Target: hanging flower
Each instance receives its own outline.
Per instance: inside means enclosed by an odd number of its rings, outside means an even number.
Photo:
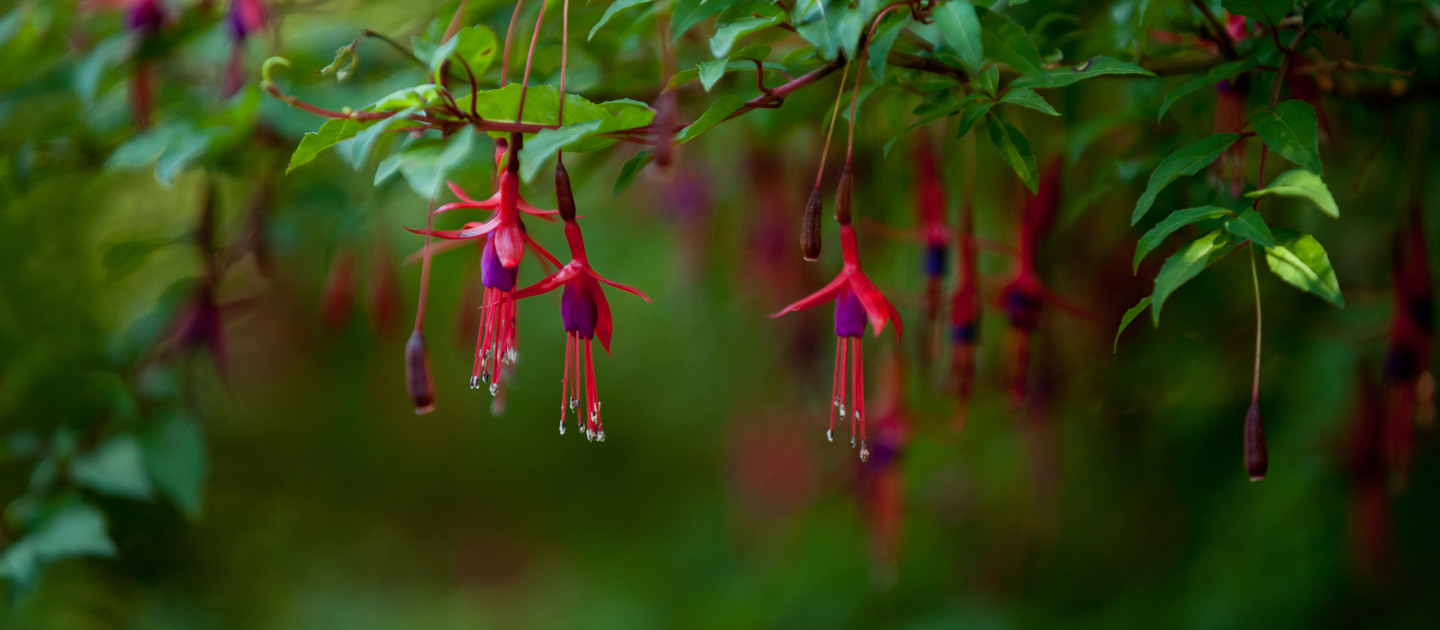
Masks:
[[[837,220],[841,221],[840,235],[843,264],[842,269],[835,279],[819,291],[788,306],[770,317],[778,317],[788,313],[807,309],[833,300],[835,304],[834,329],[837,338],[835,371],[832,387],[832,407],[827,439],[833,441],[834,421],[837,409],[843,422],[846,414],[846,379],[849,379],[851,409],[853,416],[851,445],[855,447],[857,424],[859,433],[860,458],[863,462],[870,458],[865,442],[865,413],[863,371],[862,338],[867,325],[873,321],[877,337],[892,318],[897,339],[901,333],[901,320],[897,311],[868,278],[860,267],[856,234],[849,221],[849,201],[850,173],[848,167],[842,175],[840,198],[837,202]],[[847,351],[851,367],[846,371]]]
[[[603,348],[609,353],[613,324],[610,311],[601,283],[634,294],[649,302],[649,297],[637,289],[608,280],[596,272],[589,264],[582,235],[576,219],[574,202],[568,175],[562,163],[556,163],[556,192],[558,211],[564,222],[565,234],[573,259],[553,274],[530,286],[513,293],[513,299],[522,299],[562,288],[561,311],[563,326],[567,336],[564,374],[562,378],[562,414],[558,430],[564,434],[566,410],[578,410],[583,385],[584,391],[584,410],[576,417],[577,427],[581,426],[581,417],[586,418],[583,428],[588,439],[604,441],[605,435],[601,418],[601,407],[595,381],[591,341],[598,337]]]

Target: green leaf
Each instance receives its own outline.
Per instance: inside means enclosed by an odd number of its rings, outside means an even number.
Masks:
[[[468,64],[471,71],[477,78],[483,77],[484,73],[494,61],[498,48],[496,35],[488,28],[482,25],[476,25],[460,29],[453,38],[457,43],[455,47],[455,53]]]
[[[365,123],[348,118],[327,120],[316,132],[305,133],[292,156],[286,171],[288,173],[296,168],[313,160],[321,151],[353,136],[364,128]]]
[[[714,85],[725,73],[729,59],[725,57],[697,64],[698,76],[705,91],[709,92]]]
[[[992,65],[979,74],[976,81],[979,90],[993,99],[997,93],[999,78],[999,72],[998,68]]]
[[[997,116],[992,116],[989,131],[992,141],[999,150],[1002,158],[1016,173],[1022,179],[1033,194],[1037,191],[1038,178],[1035,158],[1026,139],[1020,131],[1002,120]]]
[[[652,152],[644,149],[625,162],[617,179],[612,188],[612,197],[616,197],[631,185],[640,171],[652,160]]]
[[[1112,345],[1112,353],[1118,352],[1118,341],[1121,335],[1137,316],[1152,304],[1153,297],[1147,296],[1138,301],[1137,305],[1127,310],[1123,315]]]
[[[1277,245],[1267,250],[1266,261],[1271,271],[1286,282],[1299,289],[1316,295],[1338,307],[1344,307],[1344,301],[1338,284],[1338,280],[1325,250],[1313,236],[1282,228],[1275,228],[1274,233]]]
[[[1334,218],[1339,218],[1339,209],[1328,188],[1318,175],[1303,169],[1296,169],[1283,173],[1265,188],[1247,193],[1246,197],[1251,198],[1272,194],[1287,197],[1296,197],[1309,199],[1324,213]]]
[[[993,107],[993,103],[977,101],[966,105],[965,109],[961,112],[958,131],[955,138],[962,138],[971,128],[988,114]]]
[[[984,45],[982,41],[980,23],[975,9],[969,0],[953,0],[934,8],[933,13],[936,25],[945,44],[953,51],[972,74],[979,70],[983,62]]]
[[[120,66],[125,60],[132,39],[124,34],[118,34],[106,39],[93,47],[83,60],[75,65],[72,81],[76,94],[87,104],[92,102],[98,94],[100,81],[106,76],[107,71]]]
[[[1029,76],[1020,77],[1010,83],[1011,88],[1027,87],[1040,88],[1051,88],[1067,86],[1086,79],[1107,75],[1135,75],[1156,76],[1154,73],[1140,66],[1104,56],[1096,56],[1086,62],[1068,69],[1056,69],[1049,72],[1050,83],[1044,84]]]
[[[982,28],[981,35],[984,49],[989,57],[1010,66],[1023,75],[1031,76],[1038,86],[1047,86],[1051,84],[1049,73],[1045,68],[1043,59],[1034,43],[1021,27],[1007,17],[983,9],[978,12]]]
[[[1241,15],[1260,21],[1273,27],[1288,14],[1293,4],[1293,0],[1222,0],[1221,5],[1228,12],[1232,14]]]
[[[520,173],[523,181],[529,182],[540,169],[547,165],[553,156],[564,147],[596,131],[604,121],[597,119],[565,126],[555,129],[546,129],[539,132],[531,139],[525,141],[520,153]]]
[[[1165,94],[1156,120],[1163,119],[1166,112],[1176,101],[1203,87],[1211,87],[1242,72],[1252,69],[1259,64],[1258,58],[1251,58],[1232,62],[1215,67],[1205,74],[1189,79]]]
[[[178,412],[167,414],[142,439],[148,472],[161,493],[192,519],[198,519],[202,512],[204,481],[209,469],[204,441],[198,426],[193,420]]]
[[[1152,324],[1157,327],[1163,304],[1173,292],[1185,283],[1197,276],[1200,272],[1222,256],[1227,246],[1231,244],[1231,237],[1223,230],[1215,230],[1187,244],[1165,261],[1155,280],[1155,288],[1153,293]]]
[[[153,497],[153,487],[145,467],[144,454],[139,442],[134,436],[120,435],[107,441],[91,452],[72,460],[69,465],[69,473],[72,480],[77,484],[107,495],[131,499],[148,500]]]
[[[434,140],[412,144],[399,154],[399,170],[415,193],[425,199],[435,198],[440,192],[449,174],[458,168],[468,160],[477,161],[489,159],[480,151],[473,151],[475,133],[473,127],[467,126],[444,142]]]
[[[1160,245],[1174,232],[1188,225],[1202,221],[1214,219],[1232,215],[1232,212],[1224,208],[1213,206],[1202,206],[1174,211],[1144,234],[1138,241],[1131,272],[1137,272],[1140,263],[1146,255]]]
[[[675,144],[681,144],[693,139],[721,122],[744,105],[746,101],[743,97],[731,94],[719,99],[696,120],[680,132],[675,139]]]
[[[887,60],[889,52],[900,35],[911,22],[911,18],[907,15],[902,19],[893,21],[878,29],[874,38],[869,44],[868,49],[867,65],[871,75],[875,82],[883,84],[888,66]]]
[[[593,39],[598,30],[610,21],[619,12],[629,8],[650,2],[652,0],[614,0],[608,7],[598,22],[591,29],[587,37],[587,41]]]
[[[1250,241],[1267,249],[1275,246],[1275,239],[1271,231],[1261,215],[1252,209],[1246,209],[1238,217],[1228,220],[1225,225],[1225,229],[1230,233],[1242,239]]]
[[[773,17],[750,17],[725,24],[719,27],[710,43],[713,56],[722,57],[728,53],[734,42],[739,38],[772,26],[779,23],[779,18]]]
[[[1132,226],[1146,214],[1153,204],[1157,195],[1174,180],[1183,175],[1193,175],[1207,166],[1241,137],[1237,134],[1225,133],[1213,135],[1185,146],[1163,159],[1152,174],[1147,185],[1147,189],[1138,200],[1132,215]]]
[[[1012,104],[1032,109],[1053,116],[1059,116],[1059,112],[1051,106],[1037,93],[1033,89],[1021,87],[1009,89],[999,102]]]
[[[357,132],[350,143],[350,162],[352,167],[357,170],[364,165],[376,143],[383,135],[386,130],[397,121],[405,119],[417,111],[419,107],[411,107],[397,114],[380,120]]]
[[[1257,113],[1253,119],[1256,130],[1269,148],[1302,168],[1316,174],[1324,174],[1319,154],[1317,117],[1313,107],[1302,100],[1289,100],[1275,106],[1272,110]]]
[[[140,268],[150,255],[160,248],[173,243],[174,239],[160,238],[153,238],[113,243],[106,248],[102,257],[102,262],[106,272],[106,282],[113,282],[124,278]]]

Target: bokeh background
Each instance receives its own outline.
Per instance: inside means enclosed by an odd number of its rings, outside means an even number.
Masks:
[[[1440,620],[1440,477],[1432,424],[1419,426],[1419,454],[1407,484],[1381,483],[1355,463],[1362,427],[1378,413],[1363,392],[1382,396],[1394,233],[1407,228],[1436,237],[1435,87],[1440,71],[1435,2],[1370,1],[1355,10],[1351,39],[1325,35],[1324,54],[1417,74],[1336,72],[1321,104],[1332,130],[1321,151],[1342,218],[1333,221],[1293,201],[1266,202],[1271,221],[1315,233],[1327,246],[1348,302],[1343,311],[1262,275],[1266,322],[1261,395],[1270,447],[1270,476],[1251,484],[1241,466],[1241,431],[1251,374],[1254,310],[1246,259],[1233,255],[1175,294],[1158,331],[1136,323],[1111,351],[1119,315],[1148,292],[1158,259],[1134,275],[1128,269],[1137,234],[1125,221],[1156,160],[1211,129],[1215,95],[1204,89],[1157,122],[1156,105],[1183,78],[1099,78],[1045,94],[1063,115],[1014,114],[1042,161],[1061,158],[1061,215],[1039,252],[1040,277],[1084,312],[1047,311],[1033,344],[1028,401],[1017,407],[1005,394],[1006,324],[993,296],[1016,269],[1012,256],[989,248],[980,257],[986,293],[977,393],[961,430],[941,358],[925,361],[922,254],[914,229],[912,150],[923,141],[937,147],[951,215],[972,194],[981,238],[1012,244],[1028,193],[986,141],[955,141],[953,117],[903,137],[887,158],[881,146],[916,119],[904,88],[867,89],[857,132],[857,201],[866,268],[903,313],[906,336],[866,338],[871,401],[900,397],[908,440],[895,463],[866,467],[846,445],[824,441],[831,359],[830,309],[773,320],[765,316],[822,285],[838,267],[838,239],[829,223],[821,261],[802,263],[795,239],[837,83],[833,78],[796,93],[781,109],[754,111],[681,148],[670,170],[646,169],[617,197],[611,187],[634,146],[568,157],[593,264],[611,278],[645,289],[654,304],[614,293],[614,351],[595,360],[609,438],[601,445],[555,429],[563,346],[556,297],[528,299],[519,306],[521,362],[498,417],[487,392],[467,388],[475,335],[478,255],[469,248],[435,258],[426,331],[437,394],[436,412],[416,417],[405,394],[403,351],[418,291],[419,268],[403,261],[420,247],[426,203],[398,178],[374,185],[374,163],[354,168],[333,151],[286,175],[290,151],[320,120],[264,96],[256,85],[261,60],[285,54],[291,91],[326,107],[366,103],[424,77],[385,44],[365,39],[351,82],[312,75],[366,27],[401,41],[445,27],[456,2],[276,2],[279,27],[246,43],[244,88],[228,99],[220,93],[233,42],[220,15],[193,18],[159,64],[154,125],[172,135],[137,149],[122,55],[101,50],[125,31],[121,11],[21,0],[0,24],[0,431],[0,495],[8,504],[0,539],[12,552],[37,514],[100,514],[112,553],[96,552],[92,520],[76,517],[50,543],[81,557],[32,562],[6,552],[6,628],[940,627],[1428,627]],[[1151,34],[1195,25],[1188,6],[1032,1],[1010,13],[1068,59],[1163,47]],[[653,100],[660,73],[651,20],[617,25],[584,42],[602,7],[574,4],[569,89],[599,99]],[[224,361],[204,342],[175,352],[173,333],[205,295],[214,300]],[[556,81],[559,25],[550,23],[536,52],[535,83]],[[503,34],[513,4],[470,1],[465,19]],[[1177,208],[1214,190],[1204,173],[1171,186],[1156,207]],[[709,58],[705,25],[676,48],[681,68]],[[222,271],[208,276],[197,243],[210,215]],[[480,158],[459,177],[475,195],[488,192],[491,171]],[[687,120],[716,97],[692,83],[679,98]],[[556,226],[532,221],[529,233],[558,255],[566,249]],[[753,74],[733,73],[715,91],[753,95]],[[524,190],[545,207],[554,196],[544,174]],[[776,60],[797,42],[773,34]],[[107,459],[84,455],[120,440]],[[1037,22],[1057,9],[1075,17]]]

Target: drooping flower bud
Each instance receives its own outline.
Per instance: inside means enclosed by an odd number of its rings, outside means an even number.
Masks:
[[[1246,470],[1252,482],[1261,480],[1265,477],[1268,467],[1268,456],[1266,447],[1263,421],[1257,399],[1252,404],[1246,416],[1244,430],[1244,457]]]
[[[434,389],[430,374],[427,349],[422,333],[416,329],[406,344],[405,355],[407,389],[417,415],[429,414],[434,408]]]
[[[807,202],[802,219],[801,235],[802,258],[807,261],[816,261],[820,255],[822,243],[820,233],[820,218],[822,207],[821,194],[818,185],[812,192]]]
[[[576,217],[576,208],[572,189],[568,173],[561,161],[557,159],[555,174],[555,184],[557,209],[561,218],[566,221],[573,221]]]
[[[322,317],[323,323],[332,328],[338,328],[344,325],[350,314],[354,300],[355,274],[355,257],[349,249],[342,247],[336,256],[323,290]]]
[[[851,205],[853,194],[853,175],[850,163],[847,160],[839,181],[836,201],[835,220],[842,225],[849,225],[851,221]]]

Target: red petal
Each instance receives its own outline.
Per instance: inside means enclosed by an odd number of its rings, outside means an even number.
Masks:
[[[643,299],[648,304],[652,300],[645,294],[639,290],[629,286],[612,281],[600,275],[591,268],[587,267],[585,272],[593,278],[615,288],[635,295]]]
[[[554,274],[548,276],[528,287],[516,291],[513,296],[514,299],[521,299],[549,292],[561,286],[580,272],[579,263],[573,262],[566,265]]]
[[[807,309],[832,300],[837,296],[842,285],[849,280],[849,273],[842,272],[834,280],[818,291],[786,307],[780,311],[771,315],[772,318],[781,316],[788,313]]]
[[[452,210],[459,209],[492,209],[499,206],[497,199],[493,198],[481,202],[469,201],[454,202],[443,205],[434,210],[431,214],[438,214]]]
[[[409,232],[423,235],[428,234],[437,238],[450,239],[473,239],[495,230],[500,224],[498,218],[482,224],[468,223],[464,229],[458,230],[420,230],[409,228],[404,228]]]
[[[898,339],[901,332],[901,321],[897,311],[893,306],[864,274],[856,273],[852,287],[866,312],[867,316],[874,327],[874,334],[878,337],[889,319],[894,319],[896,335]]]
[[[600,286],[593,281],[591,281],[587,290],[593,291],[598,309],[598,314],[595,332],[602,346],[609,355],[610,352],[610,343],[613,330],[613,322],[608,300]]]
[[[473,201],[459,186],[451,181],[447,180],[446,182],[447,186],[455,196],[463,201],[469,202]]]
[[[557,210],[545,210],[539,209],[532,205],[520,199],[517,203],[518,209],[527,214],[539,217],[543,220],[552,222],[556,221],[556,217],[560,212]]]

